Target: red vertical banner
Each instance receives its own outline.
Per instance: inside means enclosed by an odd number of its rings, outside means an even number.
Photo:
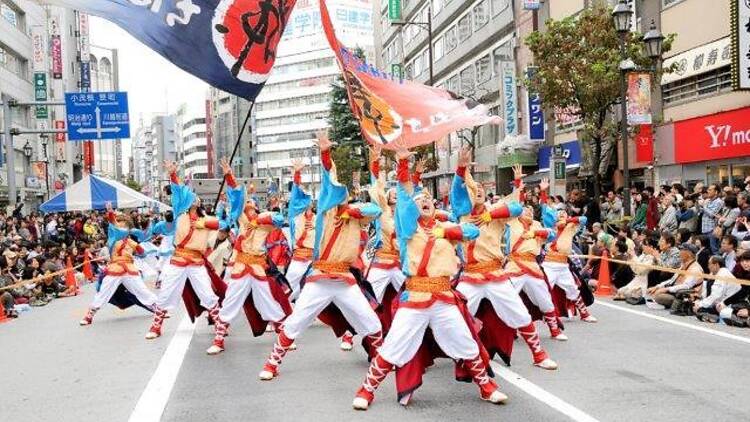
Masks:
[[[205,113],[206,135],[207,164],[208,178],[214,178],[214,156],[212,140],[212,109],[210,100],[206,100],[205,105]]]
[[[55,139],[56,161],[65,161],[65,148],[66,136],[64,132],[60,132],[55,134]],[[61,120],[55,120],[54,125],[55,129],[66,129],[65,121]]]
[[[639,132],[635,135],[636,155],[636,162],[649,162],[653,161],[653,133],[652,126],[648,124],[639,125]]]
[[[94,159],[94,146],[92,141],[85,141],[83,144],[84,172],[85,171],[90,174],[93,173]]]

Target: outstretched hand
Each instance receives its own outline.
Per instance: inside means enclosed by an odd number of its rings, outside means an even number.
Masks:
[[[514,179],[519,180],[526,176],[523,172],[523,169],[521,164],[517,164],[513,166],[513,169]]]
[[[297,172],[301,171],[305,166],[304,161],[300,158],[296,158],[292,160],[293,171]]]
[[[416,153],[409,151],[408,147],[404,144],[403,140],[399,138],[390,143],[395,147],[394,149],[397,159],[401,160],[410,158]]]
[[[226,157],[222,157],[222,158],[219,163],[222,169],[224,175],[227,175],[232,173],[232,169],[228,159]]]
[[[547,191],[548,187],[549,189],[550,183],[549,178],[545,178],[542,178],[539,186],[541,191]]]
[[[168,174],[176,173],[178,168],[176,163],[173,161],[165,160],[164,163],[165,168]]]
[[[320,149],[321,152],[329,151],[332,146],[337,145],[331,141],[328,135],[328,132],[321,130],[316,133],[316,138],[317,138],[314,142]]]
[[[471,149],[469,146],[465,146],[460,150],[458,158],[458,167],[467,167],[471,165]]]

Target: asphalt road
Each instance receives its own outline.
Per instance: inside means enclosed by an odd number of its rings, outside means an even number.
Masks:
[[[452,380],[452,364],[446,359],[427,372],[424,383],[406,409],[397,404],[392,374],[380,389],[371,410],[366,413],[351,411],[350,403],[368,367],[362,349],[342,353],[330,329],[315,324],[298,341],[299,350],[288,353],[279,378],[271,382],[259,382],[256,377],[272,345],[273,335],[253,339],[244,320],[237,320],[227,340],[227,351],[216,357],[204,355],[213,335],[204,318],[172,340],[184,316],[180,312],[167,321],[163,337],[150,343],[143,339],[151,316],[139,308],[123,312],[109,306],[101,310],[90,328],[76,325],[92,296],[88,287],[82,296],[54,301],[45,308],[37,308],[10,323],[0,325],[3,362],[0,378],[0,420],[39,421],[145,421],[152,420],[175,421],[263,421],[350,420],[428,421],[440,420],[619,421],[750,420],[750,390],[746,378],[750,354],[750,330],[701,323],[694,319],[671,317],[667,313],[608,302],[592,307],[601,323],[591,325],[576,321],[567,324],[568,343],[551,342],[544,328],[542,342],[562,368],[552,373],[531,366],[528,349],[518,342],[510,369],[497,362],[499,384],[511,398],[509,404],[497,407],[479,400],[476,387]]]

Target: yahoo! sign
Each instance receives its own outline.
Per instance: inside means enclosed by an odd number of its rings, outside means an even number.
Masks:
[[[677,122],[674,124],[675,150],[675,162],[680,163],[686,163],[728,158],[750,156],[750,107]]]

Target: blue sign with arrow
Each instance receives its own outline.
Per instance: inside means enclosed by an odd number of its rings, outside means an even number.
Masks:
[[[130,127],[127,96],[127,92],[108,92],[82,93],[65,93],[68,140],[97,140],[130,138]]]

